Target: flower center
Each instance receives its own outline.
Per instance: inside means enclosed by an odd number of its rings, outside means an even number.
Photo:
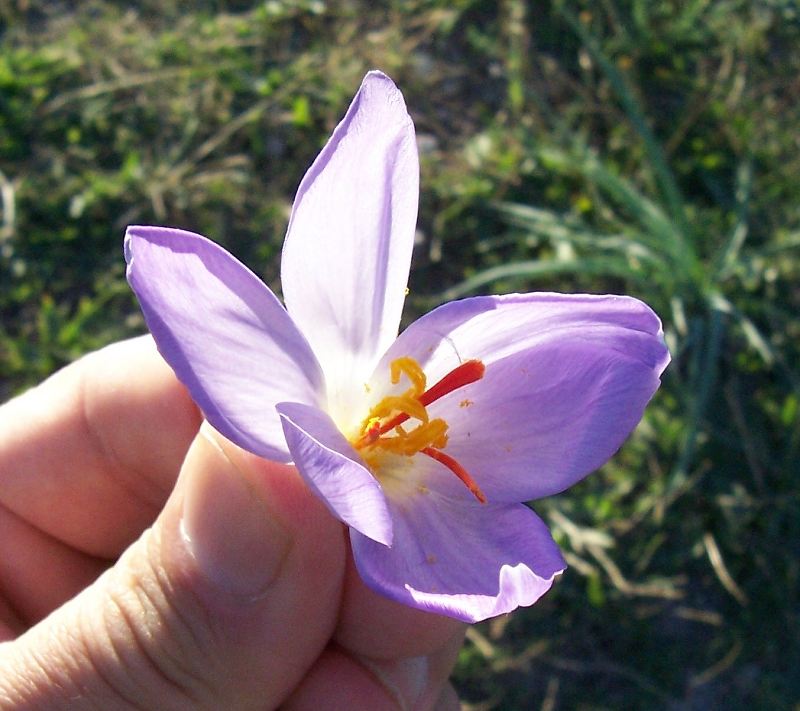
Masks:
[[[430,418],[426,407],[443,396],[484,377],[485,365],[479,360],[468,360],[456,367],[430,388],[426,389],[427,379],[419,363],[409,356],[403,356],[390,363],[391,384],[398,384],[402,375],[408,379],[411,387],[402,394],[386,396],[374,406],[362,423],[358,434],[350,441],[370,468],[376,470],[384,452],[409,457],[421,453],[443,464],[463,482],[480,503],[485,503],[487,499],[470,475],[454,458],[441,451],[446,446],[448,425],[443,418]],[[409,430],[405,425],[411,418],[419,423]]]

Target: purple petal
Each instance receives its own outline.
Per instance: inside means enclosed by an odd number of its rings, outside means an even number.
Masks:
[[[383,492],[379,483],[363,465],[358,456],[327,414],[316,408],[296,403],[280,403],[277,408],[280,415],[287,442],[297,468],[307,484],[337,518],[382,546],[391,546],[393,537],[392,521]]]
[[[128,228],[125,243],[128,280],[138,298],[148,326],[162,355],[188,389],[210,423],[227,438],[255,454],[278,461],[290,460],[275,404],[288,399],[298,402],[317,403],[323,395],[324,379],[311,349],[275,296],[253,273],[221,247],[199,235],[175,229],[136,226]]]
[[[407,280],[416,221],[418,197],[418,161],[413,123],[407,113],[402,95],[389,78],[377,71],[367,74],[345,117],[303,179],[297,193],[283,251],[282,266],[282,287],[287,308],[295,322],[308,338],[323,367],[332,403],[346,410],[352,406],[347,399],[360,389],[375,363],[397,334]]]
[[[379,545],[352,530],[351,538],[356,566],[367,585],[390,598],[416,608],[450,616],[466,622],[475,622],[533,604],[551,587],[554,577],[565,569],[566,564],[543,522],[525,505],[464,505],[431,492],[404,501],[401,505],[392,503],[395,526],[394,545],[390,548]]]
[[[659,386],[659,377],[669,359],[656,315],[644,304],[631,298],[576,295],[535,294],[505,297],[479,297],[445,305],[412,324],[397,340],[376,370],[377,375],[398,355],[410,355],[421,361],[430,385],[464,359],[480,358],[487,368],[483,379],[438,400],[429,407],[430,416],[442,417],[449,423],[447,452],[471,474],[490,502],[524,501],[560,492],[603,464],[620,446],[639,421],[645,406]],[[426,485],[459,498],[470,494],[444,466]]]

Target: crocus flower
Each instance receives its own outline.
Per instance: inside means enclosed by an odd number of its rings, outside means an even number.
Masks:
[[[175,229],[136,226],[128,228],[125,246],[128,277],[161,353],[190,392],[211,425],[246,450],[275,461],[293,462],[308,486],[349,529],[354,560],[362,578],[373,589],[410,606],[474,622],[536,602],[566,566],[544,523],[523,502],[560,492],[606,461],[638,423],[669,359],[657,317],[645,304],[628,297],[539,293],[476,297],[445,304],[419,319],[397,336],[413,246],[418,198],[418,164],[414,128],[400,92],[385,74],[367,74],[347,113],[299,185],[283,250],[281,271],[285,308],[264,283],[221,247],[199,235]]]

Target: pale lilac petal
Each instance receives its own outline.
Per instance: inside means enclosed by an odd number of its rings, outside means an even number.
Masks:
[[[303,179],[297,193],[283,250],[282,267],[282,287],[287,309],[312,346],[325,372],[332,406],[347,410],[354,392],[358,394],[375,363],[397,334],[407,281],[416,220],[418,197],[418,161],[413,123],[407,113],[402,94],[387,76],[373,71],[366,76],[347,113]]]
[[[174,229],[136,226],[128,228],[125,243],[128,280],[139,300],[146,321],[160,351],[187,388],[209,422],[226,437],[255,454],[278,461],[290,460],[275,404],[285,400],[317,404],[324,398],[324,378],[310,347],[271,291],[246,267],[219,246],[197,234]]]
[[[412,324],[399,338],[377,369],[374,381],[391,360],[404,353],[420,360],[432,384],[462,360],[480,358],[486,366],[484,378],[445,397],[428,407],[431,416],[442,417],[449,423],[447,453],[465,467],[491,502],[524,501],[560,492],[603,464],[620,446],[639,421],[645,406],[659,386],[659,377],[669,359],[656,315],[640,301],[624,297],[568,296],[547,293],[505,297],[479,297],[445,305]],[[445,467],[439,467],[440,476],[433,476],[427,485],[452,495],[468,495],[465,488]]]
[[[392,505],[395,526],[394,543],[391,548],[381,546],[351,530],[351,538],[355,563],[363,580],[373,589],[394,600],[420,609],[450,616],[468,622],[475,622],[533,604],[551,587],[554,577],[566,568],[563,558],[543,522],[523,504],[499,505],[465,505],[430,492]]]
[[[392,544],[393,534],[392,521],[381,486],[360,461],[359,457],[327,414],[316,408],[296,403],[282,403],[277,406],[287,442],[297,468],[309,488],[326,504],[333,515],[382,547]]]

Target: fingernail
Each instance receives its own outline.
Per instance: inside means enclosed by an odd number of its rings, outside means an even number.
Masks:
[[[290,534],[275,518],[263,496],[259,493],[256,478],[244,470],[243,459],[231,456],[215,438],[202,427],[188,453],[181,472],[182,485],[184,490],[181,532],[188,549],[201,571],[217,587],[237,597],[255,599],[263,596],[277,576],[290,546]]]

